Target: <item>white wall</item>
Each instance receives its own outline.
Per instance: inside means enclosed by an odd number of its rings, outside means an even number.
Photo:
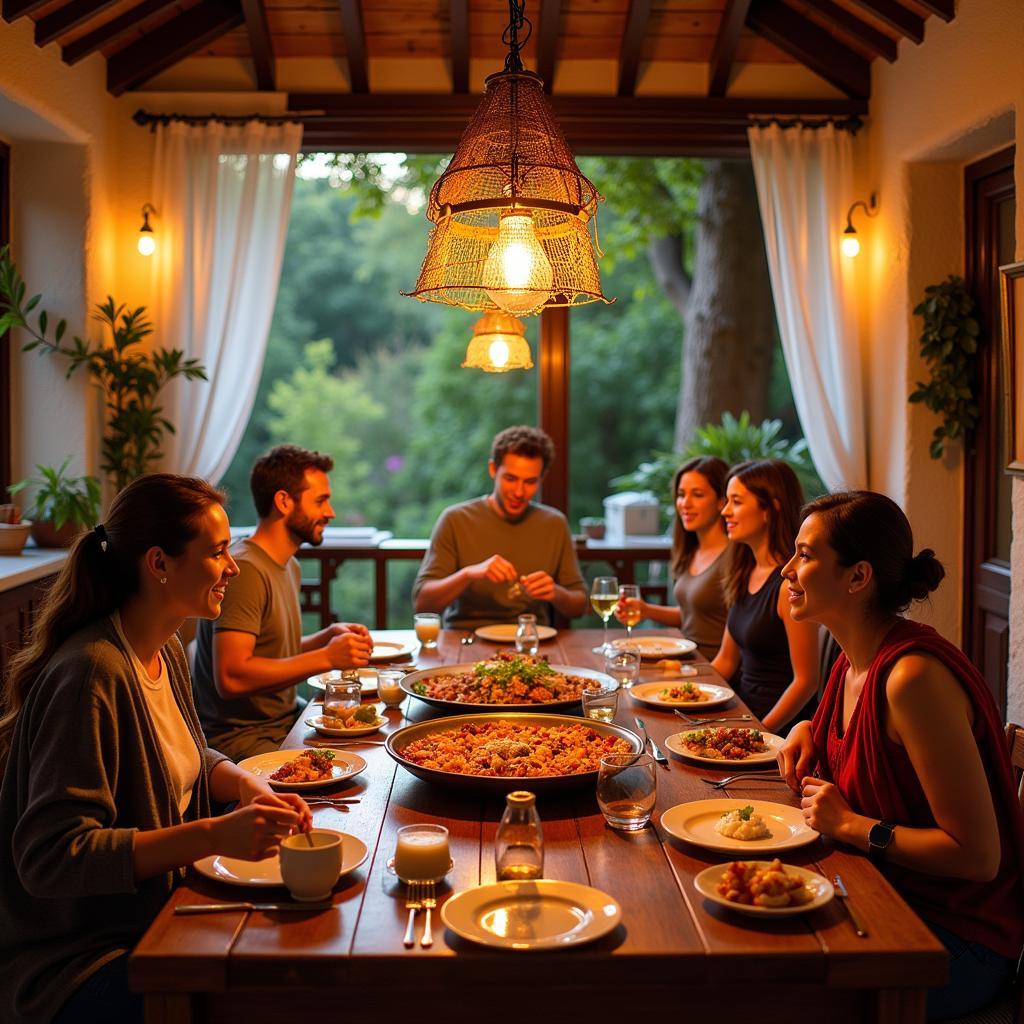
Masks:
[[[930,459],[927,448],[936,418],[921,406],[908,406],[906,397],[925,369],[918,355],[919,322],[911,313],[926,285],[963,270],[963,166],[1005,145],[1017,142],[1017,258],[1024,258],[1024,144],[1020,116],[1024,114],[1024,17],[1019,0],[963,0],[952,23],[929,17],[924,44],[916,47],[904,41],[894,66],[879,60],[873,64],[871,115],[865,141],[867,187],[879,191],[880,216],[867,225],[865,309],[870,354],[869,401],[872,486],[900,500],[911,519],[919,546],[933,546],[952,573],[921,616],[954,640],[960,637],[963,477],[960,451],[953,451],[941,463]],[[1024,588],[1016,586],[1011,601],[1011,646],[1009,716],[1024,721]],[[1014,483],[1013,577],[1020,578],[1024,563],[1024,483]]]

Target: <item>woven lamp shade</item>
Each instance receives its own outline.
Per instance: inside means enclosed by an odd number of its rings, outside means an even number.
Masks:
[[[501,309],[518,316],[534,313],[547,306],[571,306],[597,301],[611,302],[602,293],[589,227],[600,199],[593,184],[579,171],[549,105],[540,77],[530,71],[504,71],[487,78],[485,95],[468,126],[451,161],[432,189],[426,215],[434,224],[416,287],[409,294],[417,298],[477,310]]]
[[[515,369],[531,369],[534,365],[529,345],[524,335],[524,324],[517,318],[501,312],[490,312],[481,317],[474,326],[473,333],[462,367],[480,369],[490,373],[503,372]]]

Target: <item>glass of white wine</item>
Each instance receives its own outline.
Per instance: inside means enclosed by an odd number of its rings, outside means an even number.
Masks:
[[[585,688],[581,694],[581,699],[584,715],[593,720],[604,722],[610,722],[614,720],[618,705],[619,687],[595,685]]]
[[[627,629],[627,644],[625,649],[629,649],[628,642],[631,637],[631,630],[642,619],[641,598],[640,586],[632,584],[623,584],[619,587],[617,604],[615,608],[616,617]]]
[[[609,648],[608,639],[608,623],[617,606],[619,598],[619,586],[617,578],[613,576],[599,576],[593,580],[590,599],[593,609],[602,619],[604,626],[604,632],[603,641],[601,645],[592,649],[594,653],[606,654]]]

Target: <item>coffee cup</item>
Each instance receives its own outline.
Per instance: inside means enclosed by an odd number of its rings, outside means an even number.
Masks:
[[[279,851],[280,870],[283,881],[296,901],[311,902],[323,901],[330,898],[331,891],[340,874],[342,866],[342,834],[331,830],[315,828],[308,833],[295,834],[282,839]]]

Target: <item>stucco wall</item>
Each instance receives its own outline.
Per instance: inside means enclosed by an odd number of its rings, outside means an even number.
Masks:
[[[869,400],[872,485],[899,500],[911,518],[919,544],[933,547],[954,572],[919,617],[932,622],[948,637],[960,637],[963,479],[961,452],[953,451],[942,463],[931,460],[926,449],[936,419],[925,408],[906,404],[906,397],[924,369],[916,350],[920,327],[911,312],[926,285],[963,270],[963,166],[1005,145],[1017,142],[1017,257],[1024,256],[1024,148],[1019,112],[1024,111],[1024,76],[1021,72],[1024,26],[1019,0],[959,2],[955,20],[948,24],[930,17],[922,46],[902,42],[897,63],[874,62],[871,113],[866,139],[866,184],[880,193],[880,216],[865,229],[870,233],[864,304],[871,356]],[[1011,604],[1010,718],[1024,721],[1024,592],[1015,586]],[[1024,565],[1024,484],[1014,484],[1013,576],[1018,578]]]

